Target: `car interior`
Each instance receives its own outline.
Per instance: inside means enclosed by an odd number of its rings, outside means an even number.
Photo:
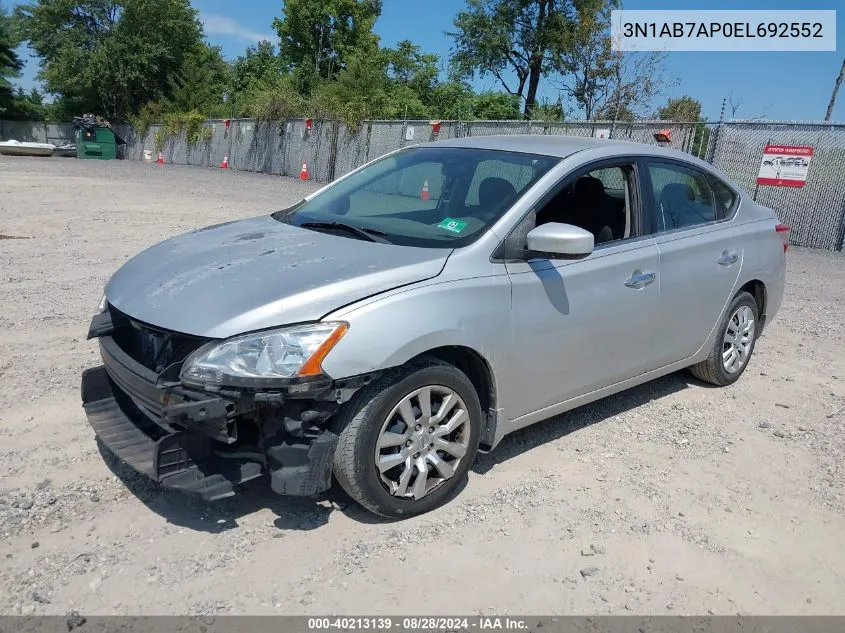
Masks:
[[[445,213],[467,223],[467,233],[484,227],[494,220],[515,201],[531,180],[530,168],[521,168],[510,165],[495,164],[499,161],[488,161],[488,166],[484,163],[470,171],[463,165],[452,165],[448,176],[429,168],[429,176],[425,180],[429,187],[429,199],[425,202],[421,201],[419,192],[423,181],[421,174],[409,184],[391,183],[386,188],[390,207],[395,207],[401,198],[407,202],[408,208],[399,212],[377,213],[378,217],[405,220],[435,226],[441,221]],[[334,210],[340,215],[347,215],[351,209],[348,199]],[[373,190],[377,195],[382,183],[373,183]],[[418,208],[423,205],[429,208]]]
[[[478,212],[494,217],[502,211],[501,207],[516,199],[517,195],[517,191],[514,185],[509,181],[503,178],[497,177],[486,177],[479,185],[478,195],[479,201]]]
[[[696,201],[694,191],[689,185],[682,183],[670,183],[663,187],[659,196],[659,202],[661,209],[664,229],[677,228],[694,225],[713,220],[714,212],[712,205],[706,205]]]
[[[697,225],[715,220],[716,214],[710,187],[703,175],[694,174],[684,170],[659,166],[649,166],[651,177],[659,207],[663,230],[668,230]]]
[[[353,215],[359,217],[374,217],[437,226],[445,214],[466,223],[465,234],[473,233],[493,221],[518,198],[532,180],[530,167],[504,164],[497,161],[485,161],[478,165],[451,164],[448,169],[432,165],[414,175],[412,183],[401,183],[392,175],[375,182],[360,194],[355,194],[356,201],[351,205],[357,211],[351,214],[349,198],[337,202],[333,211],[339,215]],[[594,170],[581,176],[557,193],[536,215],[535,227],[550,222],[571,224],[592,232],[597,245],[631,236],[629,171],[621,165]],[[429,197],[421,201],[419,191],[424,181],[429,187]],[[393,211],[401,204],[406,207],[401,212]],[[386,212],[373,213],[379,206]]]
[[[551,222],[571,224],[587,230],[593,233],[596,245],[630,236],[629,190],[627,176],[620,167],[594,171],[579,177],[570,185],[563,189],[536,213],[536,226]],[[604,180],[596,176],[602,176]]]

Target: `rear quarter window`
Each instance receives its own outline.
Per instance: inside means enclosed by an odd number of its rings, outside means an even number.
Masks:
[[[732,217],[734,213],[739,200],[738,194],[726,184],[716,177],[708,173],[708,177],[714,197],[717,219],[724,219]]]

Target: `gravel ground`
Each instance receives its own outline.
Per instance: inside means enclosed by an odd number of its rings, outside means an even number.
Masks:
[[[735,386],[709,389],[681,372],[510,435],[493,454],[478,458],[464,490],[450,505],[422,517],[397,523],[373,519],[336,490],[315,501],[278,499],[260,482],[236,498],[209,505],[163,490],[126,470],[97,445],[79,402],[80,371],[97,363],[95,344],[84,339],[105,279],[130,255],[177,232],[280,208],[314,189],[312,185],[265,175],[132,163],[0,157],[0,530],[0,613],[85,614],[373,613],[824,614],[842,613],[845,590],[845,468],[845,258],[837,254],[790,249],[787,296],[781,312],[760,341],[748,371]]]

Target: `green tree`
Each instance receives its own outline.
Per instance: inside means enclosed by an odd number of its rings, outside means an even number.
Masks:
[[[261,120],[276,121],[303,116],[308,109],[306,100],[297,89],[290,76],[281,76],[274,82],[269,84],[258,82],[251,83],[244,93],[237,96],[234,106],[234,113],[238,116],[253,118]]]
[[[28,93],[24,91],[22,87],[18,87],[10,110],[3,116],[13,120],[38,121],[52,120],[50,107],[44,103],[44,96],[36,88],[32,88]]]
[[[632,122],[638,118],[636,113],[632,110],[626,102],[613,100],[615,101],[607,101],[594,112],[594,120],[611,121]]]
[[[687,95],[677,98],[669,98],[665,106],[659,109],[657,115],[659,119],[682,122],[698,122],[701,118],[701,103],[697,100]]]
[[[285,69],[299,72],[299,83],[313,85],[315,77],[326,79],[334,77],[344,69],[355,53],[364,50],[374,51],[377,47],[378,39],[372,30],[381,11],[381,0],[285,0],[281,18],[274,19],[273,24],[280,38],[280,57]]]
[[[350,127],[357,128],[362,120],[377,118],[392,118],[401,117],[400,107],[393,98],[391,82],[387,75],[387,56],[381,51],[374,54],[363,52],[356,53],[350,57],[345,68],[337,76],[336,80],[322,82],[315,91],[312,101],[311,112],[314,116],[338,117],[344,120]]]
[[[15,96],[11,80],[18,77],[23,65],[15,51],[18,42],[14,41],[12,34],[12,27],[11,20],[2,5],[0,5],[0,117],[5,117],[15,110]]]
[[[464,120],[473,118],[473,102],[475,94],[471,87],[465,82],[458,80],[453,80],[438,84],[432,90],[429,107],[433,116],[445,120]]]
[[[505,90],[524,102],[524,115],[529,116],[535,104],[541,79],[554,70],[573,17],[572,3],[576,0],[467,0],[467,8],[458,13],[454,21],[456,31],[448,33],[454,40],[453,64],[465,78],[477,75],[495,77]]]
[[[24,36],[40,57],[41,77],[48,91],[59,95],[64,108],[99,113],[116,120],[121,120],[138,111],[147,101],[170,98],[186,59],[202,45],[202,27],[189,0],[40,0],[16,8]]]
[[[476,119],[485,120],[509,120],[522,118],[519,97],[513,94],[493,91],[485,91],[474,96],[472,100],[472,117]]]
[[[390,82],[387,92],[389,97],[389,104],[386,110],[377,115],[381,118],[397,118],[420,119],[430,118],[432,113],[428,105],[423,101],[418,93],[411,87],[405,84]]]
[[[169,78],[171,96],[169,100],[173,110],[184,112],[196,110],[210,117],[221,116],[227,114],[223,98],[229,84],[230,67],[223,58],[219,47],[213,47],[203,43],[187,54],[180,70]]]
[[[437,66],[440,58],[435,54],[427,54],[422,52],[420,47],[407,40],[399,41],[395,49],[386,49],[385,53],[388,64],[388,75],[396,84],[406,87],[414,93],[422,103],[430,103],[434,89],[438,83],[439,70]]]
[[[240,56],[232,63],[231,84],[231,94],[236,97],[245,92],[252,86],[270,86],[276,83],[283,74],[283,65],[277,54],[274,46],[268,41],[264,40],[256,45],[248,47],[244,55]]]
[[[575,6],[576,18],[568,31],[563,34],[563,44],[556,53],[555,65],[563,78],[559,85],[564,93],[570,97],[586,119],[592,119],[600,108],[604,107],[613,92],[615,75],[614,68],[615,57],[611,47],[610,30],[610,13],[622,3],[618,0],[581,0]]]
[[[659,119],[681,122],[695,122],[692,143],[689,151],[698,156],[702,155],[709,139],[710,130],[706,127],[705,122],[701,115],[701,102],[687,95],[676,98],[669,98],[665,106],[659,109],[657,115]]]
[[[543,101],[537,105],[532,113],[532,119],[552,122],[555,121],[562,121],[564,118],[564,106],[561,98],[559,97],[556,101],[552,102]]]

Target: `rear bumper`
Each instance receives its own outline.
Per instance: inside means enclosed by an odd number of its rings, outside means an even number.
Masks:
[[[269,401],[256,393],[229,393],[223,396],[188,391],[177,385],[159,386],[159,375],[136,362],[122,351],[109,335],[101,335],[100,346],[103,365],[83,371],[81,385],[82,401],[89,423],[102,443],[123,462],[166,487],[196,494],[209,501],[234,495],[238,484],[269,474],[273,491],[280,494],[302,496],[314,495],[329,488],[337,436],[325,429],[302,422],[303,418],[313,419],[317,408],[324,422],[337,407],[337,403],[319,403],[308,400],[288,401],[277,393]]]

